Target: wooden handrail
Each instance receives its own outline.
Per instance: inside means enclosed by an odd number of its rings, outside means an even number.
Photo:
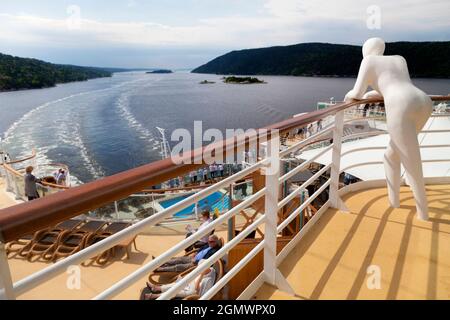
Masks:
[[[151,163],[88,183],[32,201],[20,204],[0,210],[0,241],[7,242],[91,210],[124,198],[134,193],[140,192],[150,186],[162,183],[174,177],[182,175],[205,165],[202,161],[205,147],[183,153],[181,158],[186,164],[176,164],[169,158]],[[287,132],[297,127],[302,127],[320,119],[359,104],[383,102],[379,99],[367,99],[337,104],[331,107],[302,115],[268,126],[262,129],[277,129],[281,133]],[[233,137],[229,139],[220,141],[208,146],[208,150],[217,150],[238,149],[238,137]],[[432,96],[433,101],[450,101],[450,96]],[[246,141],[250,140],[247,136]]]
[[[22,159],[13,160],[13,161],[6,162],[6,164],[13,164],[29,160],[34,158],[35,156],[36,158],[36,152],[34,148],[31,155],[26,157]]]

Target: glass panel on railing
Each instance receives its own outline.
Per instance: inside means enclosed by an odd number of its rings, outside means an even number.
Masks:
[[[143,195],[132,195],[125,199],[120,200],[116,202],[117,206],[117,218],[121,220],[138,220],[146,218],[152,215],[156,212],[155,205],[156,204],[155,197],[147,195],[141,194]]]

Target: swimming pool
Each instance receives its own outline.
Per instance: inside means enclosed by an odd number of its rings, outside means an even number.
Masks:
[[[206,201],[211,208],[211,214],[216,207],[221,211],[224,209],[229,209],[229,200],[227,195],[223,202],[218,200],[225,194],[219,191],[218,191],[199,201],[198,205],[200,210],[204,206]],[[187,195],[165,200],[158,203],[165,209],[189,197],[191,195]],[[174,214],[174,217],[183,218],[192,215],[194,212],[194,205],[192,205]]]

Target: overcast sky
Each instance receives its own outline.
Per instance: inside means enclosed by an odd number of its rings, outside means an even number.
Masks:
[[[56,0],[52,1],[20,0],[12,1],[0,0],[0,52],[20,56],[37,58],[56,63],[117,67],[146,67],[193,68],[231,50],[308,42],[322,42],[356,44],[361,45],[368,37],[379,36],[388,41],[405,41],[450,40],[450,0],[341,0],[337,1],[303,0],[98,0]]]

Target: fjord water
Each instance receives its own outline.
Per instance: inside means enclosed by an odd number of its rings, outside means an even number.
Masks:
[[[203,120],[203,130],[216,127],[220,130],[258,128],[290,117],[295,114],[314,110],[318,101],[328,101],[331,96],[340,101],[347,91],[352,88],[355,78],[317,78],[274,76],[259,76],[267,84],[242,85],[226,84],[221,81],[221,76],[184,73],[162,74],[147,74],[143,72],[114,73],[113,77],[59,85],[53,88],[0,93],[0,131],[2,138],[2,147],[14,157],[28,155],[33,147],[38,153],[40,163],[58,162],[68,164],[72,174],[83,183],[160,159],[159,145],[160,137],[156,129],[157,126],[167,129],[167,139],[175,128],[184,128],[193,131],[194,121]],[[415,84],[429,94],[450,94],[450,80],[426,79],[414,79]],[[215,81],[215,84],[199,84],[201,80]]]

